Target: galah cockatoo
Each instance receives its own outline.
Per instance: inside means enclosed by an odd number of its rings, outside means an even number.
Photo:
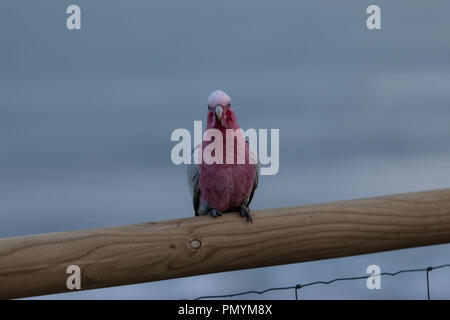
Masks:
[[[206,129],[217,129],[222,135],[223,163],[207,163],[203,157],[202,163],[188,165],[188,182],[193,199],[195,215],[210,215],[216,218],[224,212],[239,211],[241,216],[247,218],[249,222],[253,222],[249,207],[258,184],[258,176],[259,170],[254,154],[250,149],[242,134],[237,137],[228,136],[227,129],[232,129],[240,132],[238,123],[228,95],[222,91],[218,90],[211,93],[207,101],[208,108]],[[209,142],[204,138],[201,149],[199,145],[194,148],[192,157],[202,157],[204,149],[216,139],[212,137]],[[237,161],[239,157],[238,150],[242,153],[242,148],[238,149],[239,139],[243,139],[242,144],[245,150],[245,161]],[[235,139],[233,149],[227,149],[227,139]],[[231,164],[227,161],[227,151],[235,153],[229,158],[234,160]]]

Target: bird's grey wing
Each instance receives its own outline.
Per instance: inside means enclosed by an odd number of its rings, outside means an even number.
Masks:
[[[255,190],[257,189],[259,180],[259,163],[257,159],[256,152],[250,148],[250,144],[249,146],[250,156],[254,159],[256,160],[255,169],[255,177],[253,187],[247,202],[247,207],[249,206],[253,198]],[[249,144],[247,140],[246,142]]]
[[[198,165],[194,163],[187,165],[187,175],[188,183],[190,191],[193,201],[193,205],[196,217],[197,216],[199,215],[198,211],[200,203],[200,192],[199,183],[200,169]],[[197,157],[199,145],[192,150],[192,155],[191,159],[195,159],[196,155]]]
[[[249,206],[253,198],[255,190],[256,190],[258,186],[259,174],[259,167],[258,163],[256,164],[255,165],[255,178],[253,187],[251,192],[247,203],[247,207]]]

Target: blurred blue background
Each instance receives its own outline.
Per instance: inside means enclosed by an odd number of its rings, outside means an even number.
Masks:
[[[280,128],[280,171],[276,176],[262,176],[252,209],[306,204],[450,187],[450,25],[448,1],[316,1],[239,1],[193,0],[189,1],[87,0],[38,0],[1,0],[0,5],[0,237],[119,225],[193,216],[184,167],[173,165],[170,159],[172,130],[183,127],[192,130],[193,121],[206,119],[206,97],[213,89],[223,89],[231,96],[241,128]],[[46,298],[88,299],[101,298],[174,299],[291,285],[312,281],[364,274],[368,265],[378,264],[384,272],[450,262],[450,244],[354,257],[233,272],[51,296]],[[420,273],[382,279],[382,290],[367,290],[364,280],[305,288],[299,292],[302,299],[376,299],[421,299],[426,297],[425,275]],[[431,298],[450,298],[450,270],[442,269],[431,272]],[[66,30],[66,8],[72,4],[80,5],[82,12],[82,31]],[[382,30],[370,31],[366,28],[366,9],[371,3],[381,6]],[[243,298],[293,299],[293,292],[288,291]]]

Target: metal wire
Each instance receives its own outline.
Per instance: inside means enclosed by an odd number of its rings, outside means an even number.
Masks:
[[[349,281],[366,279],[375,275],[373,274],[369,275],[350,277],[345,277],[337,278],[327,281],[316,281],[303,284],[298,284],[291,286],[283,287],[279,287],[269,288],[261,291],[253,290],[246,291],[222,295],[215,295],[203,296],[195,298],[194,300],[209,299],[213,299],[228,298],[250,294],[263,294],[271,291],[290,290],[294,289],[295,295],[295,300],[299,299],[298,291],[306,287],[313,286],[321,284],[327,285],[331,284],[335,282],[344,281]],[[397,271],[392,273],[388,272],[383,272],[378,275],[383,276],[389,276],[393,277],[403,273],[407,273],[426,272],[426,281],[427,299],[430,300],[430,277],[429,273],[433,270],[450,267],[450,264],[443,264],[436,266],[430,266],[422,268],[414,269],[406,269]]]

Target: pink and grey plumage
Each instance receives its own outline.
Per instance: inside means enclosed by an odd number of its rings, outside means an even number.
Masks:
[[[236,116],[231,105],[231,99],[222,91],[218,90],[211,93],[208,99],[207,129],[217,129],[222,133],[223,141],[223,164],[216,163],[208,164],[204,161],[200,164],[192,164],[188,166],[188,182],[193,199],[193,203],[195,215],[210,215],[214,217],[222,216],[222,212],[239,211],[242,217],[247,217],[249,222],[253,222],[250,212],[249,205],[252,200],[255,190],[258,185],[258,165],[250,163],[251,151],[247,143],[245,143],[245,161],[243,164],[237,163],[237,143],[234,144],[234,161],[231,165],[225,162],[227,149],[225,147],[227,138],[226,129],[239,129]],[[213,141],[202,141],[202,150]],[[199,145],[193,151],[193,157],[198,156]]]

